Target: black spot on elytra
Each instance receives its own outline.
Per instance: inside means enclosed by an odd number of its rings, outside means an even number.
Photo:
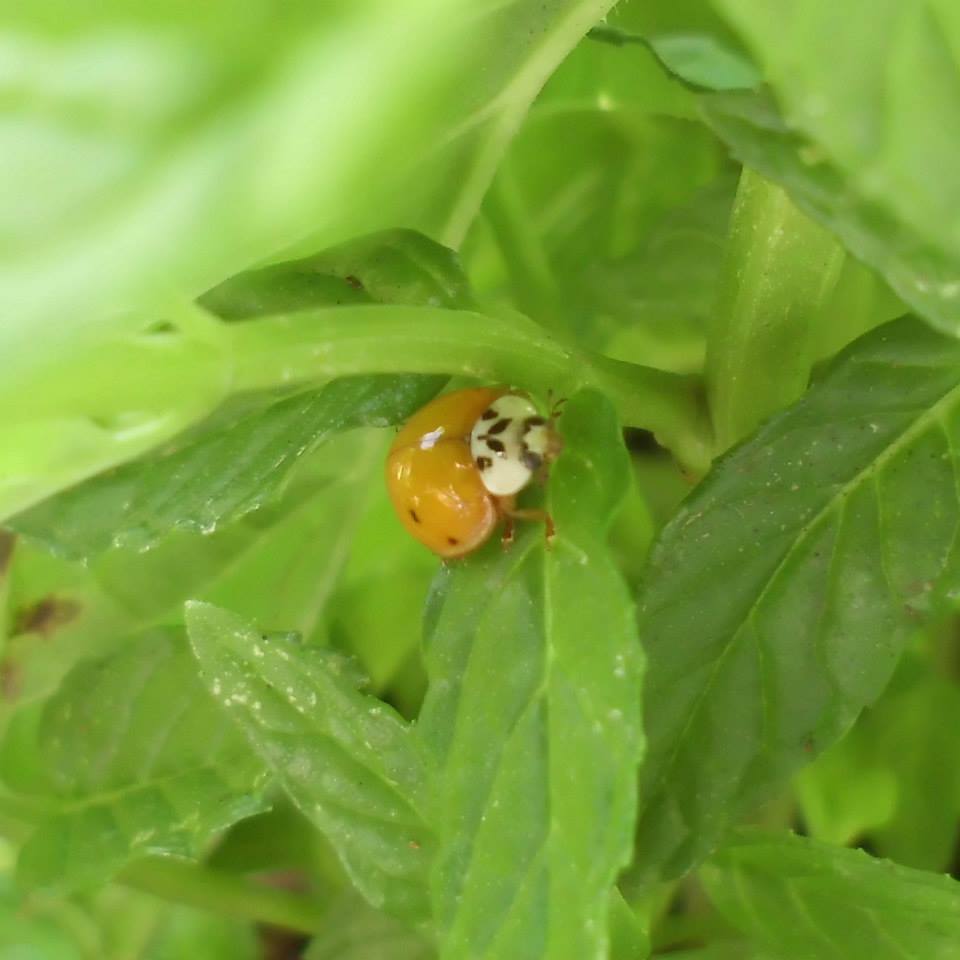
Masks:
[[[488,429],[487,436],[490,436],[502,433],[511,423],[511,418],[505,418],[500,420]]]
[[[409,508],[408,512],[411,518],[414,522],[419,524],[421,521],[417,513],[413,508]]]
[[[475,461],[477,467],[482,471],[490,468],[494,464],[491,458],[483,456],[478,456]]]
[[[487,408],[481,415],[480,419],[484,421],[494,419],[498,416],[497,415],[496,411],[491,408]]]
[[[499,440],[495,438],[487,439],[487,446],[496,453],[502,454],[505,450],[505,445]]]
[[[457,538],[448,536],[447,541],[450,546],[457,546],[461,542]]]
[[[530,429],[537,426],[545,425],[547,421],[543,416],[530,416],[524,422],[524,429]]]

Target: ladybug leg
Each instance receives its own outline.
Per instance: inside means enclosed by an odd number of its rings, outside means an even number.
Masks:
[[[555,536],[555,525],[551,515],[546,510],[531,508],[515,508],[514,498],[503,498],[500,504],[500,508],[506,523],[503,539],[504,544],[508,545],[507,537],[509,532],[509,542],[512,542],[514,534],[514,521],[519,520],[538,522],[542,522],[544,526],[546,544],[549,549]]]
[[[504,527],[501,539],[501,545],[504,551],[508,550],[513,544],[515,537],[515,525],[512,516],[507,515],[504,519]]]
[[[501,545],[505,552],[513,544],[515,537],[515,525],[514,521],[515,499],[514,495],[495,498],[498,511],[504,522],[503,532],[501,538]]]

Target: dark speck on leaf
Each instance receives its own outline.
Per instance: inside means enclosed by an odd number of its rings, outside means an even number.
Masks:
[[[80,604],[73,600],[50,595],[17,611],[13,623],[13,635],[37,633],[49,638],[52,633],[76,619],[81,610]]]
[[[0,531],[0,576],[3,576],[8,570],[16,541],[16,535],[7,531]]]

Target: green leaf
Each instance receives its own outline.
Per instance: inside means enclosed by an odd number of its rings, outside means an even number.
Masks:
[[[396,513],[379,470],[368,492],[365,514],[356,529],[350,545],[350,557],[328,607],[328,621],[332,645],[358,658],[377,693],[389,689],[389,700],[406,715],[416,716],[424,684],[420,653],[423,601],[436,570],[436,557],[410,536],[397,520]],[[406,668],[414,675],[408,678],[416,689],[398,691],[396,685]]]
[[[111,0],[92,10],[63,12],[54,0],[40,0],[3,23],[0,46],[11,69],[0,81],[8,111],[0,128],[0,179],[7,186],[0,228],[0,352],[5,362],[0,396],[0,517],[6,518],[83,479],[154,449],[210,413],[229,393],[231,365],[219,327],[189,305],[192,298],[241,270],[287,256],[304,256],[372,231],[405,226],[456,247],[471,223],[503,152],[536,93],[565,54],[612,4],[612,0],[513,0],[505,4],[414,0],[401,6],[380,0],[324,6],[296,0],[279,13],[253,8],[243,18],[224,0],[197,8],[174,3],[139,13]]]
[[[348,894],[341,897],[332,905],[326,915],[327,930],[313,939],[302,960],[433,960],[436,953],[426,940],[394,918],[375,910],[357,896]]]
[[[1,703],[22,704],[48,695],[77,661],[108,656],[126,644],[129,637],[151,626],[181,621],[182,602],[191,597],[229,605],[262,622],[293,628],[312,636],[322,631],[327,602],[345,564],[352,535],[365,505],[369,485],[382,490],[382,459],[386,438],[380,430],[358,431],[332,439],[314,456],[302,459],[286,493],[278,500],[209,535],[175,530],[149,551],[112,548],[85,565],[66,561],[22,540],[15,555],[10,597],[12,633],[0,663],[3,679]]]
[[[737,158],[785,188],[799,208],[836,234],[850,252],[879,272],[901,299],[937,327],[954,334],[960,329],[960,284],[957,267],[959,252],[955,245],[949,248],[941,245],[928,225],[907,224],[888,202],[893,193],[886,185],[882,190],[858,182],[851,173],[840,168],[826,146],[805,137],[783,119],[767,93],[720,93],[702,98],[704,118],[718,136],[730,145]],[[913,183],[939,184],[941,160],[917,165]],[[863,180],[873,175],[864,167]],[[913,195],[915,191],[909,188],[905,195]],[[949,202],[941,196],[940,205]]]
[[[152,852],[196,857],[216,832],[263,809],[264,769],[197,682],[186,644],[172,634],[155,631],[130,644],[127,650],[107,660],[79,666],[70,673],[59,691],[42,705],[17,713],[1,747],[4,779],[40,823],[19,854],[18,880],[28,887],[81,887],[103,882],[132,859]]]
[[[807,385],[813,360],[814,319],[831,295],[846,255],[830,234],[798,211],[784,191],[745,168],[742,174],[733,210],[719,294],[707,344],[707,385],[717,448],[721,452],[753,431],[762,421],[800,397]]]
[[[87,558],[110,547],[146,548],[176,528],[209,531],[276,499],[294,465],[337,432],[364,425],[384,425],[402,420],[429,399],[444,381],[439,377],[376,376],[347,378],[314,392],[279,399],[269,395],[249,400],[229,420],[229,411],[162,452],[87,481],[14,519],[12,526],[70,557]],[[414,232],[397,230],[358,239],[301,261],[289,262],[240,274],[207,293],[200,303],[228,321],[272,313],[348,303],[386,303],[468,307],[473,299],[455,253]]]
[[[233,919],[221,917],[208,913],[181,907],[171,908],[164,918],[159,931],[152,939],[143,955],[143,960],[180,960],[189,956],[201,960],[258,960],[262,955],[259,942],[251,926],[240,923]]]
[[[426,914],[426,868],[433,844],[418,811],[424,779],[423,756],[407,725],[388,705],[359,691],[362,679],[343,655],[301,645],[284,636],[265,636],[237,616],[208,604],[190,603],[186,612],[188,631],[207,686],[240,727],[297,806],[330,840],[359,891],[375,906],[405,917],[420,919]]]
[[[597,333],[610,325],[602,309],[607,278],[595,276],[600,271],[615,273],[615,264],[644,242],[648,232],[668,211],[684,203],[715,176],[724,159],[715,140],[696,119],[695,97],[664,77],[651,54],[638,49],[632,56],[596,43],[582,43],[549,80],[502,163],[484,205],[484,216],[471,236],[467,256],[481,294],[511,294],[517,307],[547,326],[572,332],[592,346],[600,342]]]
[[[131,13],[115,2],[65,16],[52,0],[43,0],[6,21],[2,40],[16,68],[3,83],[12,110],[4,127],[3,178],[17,207],[3,222],[3,248],[20,253],[1,262],[5,308],[16,303],[25,324],[72,304],[89,317],[134,302],[149,309],[159,292],[191,296],[287,245],[309,243],[311,252],[360,233],[399,225],[417,228],[455,246],[472,218],[503,149],[545,79],[570,48],[611,6],[610,0],[557,0],[547,5],[518,0],[502,5],[420,0],[399,6],[374,0],[320,7],[302,0],[277,11],[253,10],[239,19],[230,4],[218,0],[202,10],[169,3],[150,15]],[[472,28],[476,16],[483,17],[484,30]]]
[[[706,34],[668,34],[653,36],[649,40],[649,45],[666,68],[681,79],[695,86],[715,90],[749,89],[758,86],[762,80],[761,74],[750,60],[739,51],[730,48],[716,37]]]
[[[873,331],[844,352],[826,377],[800,401],[719,462],[662,533],[654,549],[641,601],[641,633],[649,661],[645,706],[649,753],[642,775],[637,874],[677,874],[711,851],[731,821],[804,762],[837,739],[883,690],[916,620],[941,596],[960,588],[956,533],[960,513],[955,472],[960,438],[960,348],[956,340],[934,333],[915,320],[903,320]]]
[[[168,453],[163,453],[130,463],[52,498],[10,522],[13,528],[71,557],[85,558],[112,547],[145,549],[174,530],[183,529],[208,533],[270,502],[281,493],[286,478],[299,460],[339,432],[363,426],[384,426],[404,419],[434,395],[442,381],[435,377],[380,376],[342,378],[321,389],[283,399],[249,414],[219,430],[204,433]]]
[[[609,952],[610,960],[645,960],[650,954],[651,947],[646,926],[639,916],[626,902],[618,889],[614,887],[610,899],[610,935]]]
[[[950,960],[960,953],[960,885],[952,879],[875,860],[860,851],[837,848],[798,837],[741,831],[734,834],[729,844],[700,872],[711,897],[731,922],[777,955],[844,960],[898,960],[908,957],[922,957],[926,960]]]
[[[72,941],[67,932],[61,929],[49,917],[34,917],[24,916],[23,911],[13,904],[0,903],[0,960],[86,960],[80,947]]]
[[[953,860],[960,810],[960,772],[951,759],[957,752],[957,731],[960,727],[960,691],[953,682],[936,674],[928,663],[916,656],[905,657],[890,687],[874,705],[863,713],[847,736],[802,772],[798,780],[804,819],[813,838],[844,844],[868,836],[872,849],[906,866],[939,871],[948,869]]]
[[[473,304],[473,296],[456,254],[451,250],[412,230],[390,230],[359,238],[300,260],[289,261],[242,273],[225,281],[198,299],[204,308],[227,320],[235,320],[286,312],[310,306],[371,302],[470,308]]]
[[[4,360],[4,375],[0,385],[0,521],[89,476],[154,448],[210,414],[228,395],[230,379],[230,345],[219,322],[192,306],[164,302],[162,320],[153,312],[123,327],[117,319],[97,330],[85,325],[53,335],[56,348],[38,326],[19,330],[19,304],[5,308],[11,322],[0,325],[0,342],[12,336],[15,340],[0,347]],[[69,317],[75,313],[67,302],[61,311]],[[5,285],[0,265],[0,300]]]
[[[669,960],[791,960],[782,954],[776,954],[757,950],[751,945],[738,941],[729,942],[691,950],[669,951]]]
[[[657,222],[633,252],[610,262],[594,264],[589,275],[589,292],[600,314],[612,320],[603,351],[614,358],[682,373],[700,373],[704,364],[706,333],[713,321],[735,183],[732,178],[722,176],[698,192],[686,205],[676,208]]]
[[[874,710],[882,710],[882,699],[871,708],[867,708],[849,733],[818,757],[815,762],[800,771],[795,782],[795,790],[807,833],[815,839],[839,845],[849,845],[861,838],[870,830],[890,820],[897,805],[897,786],[894,775],[882,757],[876,755],[876,745],[865,740],[860,732]]]
[[[630,32],[618,27],[602,26],[593,28],[589,34],[589,38],[616,46],[641,45],[650,49],[666,70],[682,82],[696,89],[721,90],[751,89],[762,83],[762,76],[742,51],[735,49],[719,37],[710,33],[653,33],[646,35]]]
[[[551,471],[549,500],[558,533],[549,551],[544,549],[542,529],[530,530],[506,553],[494,542],[476,556],[442,569],[429,604],[425,634],[429,688],[417,729],[434,758],[437,796],[432,816],[440,832],[440,853],[433,875],[434,917],[443,935],[443,958],[599,956],[607,949],[609,888],[628,858],[635,802],[635,775],[642,744],[639,689],[641,662],[632,601],[606,546],[606,530],[624,495],[630,474],[610,403],[594,392],[582,392],[568,400],[560,424],[566,449]]]

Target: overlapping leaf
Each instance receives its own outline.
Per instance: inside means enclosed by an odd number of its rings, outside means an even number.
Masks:
[[[796,200],[838,234],[851,251],[879,270],[903,299],[941,329],[956,333],[960,326],[960,238],[954,218],[943,214],[960,204],[960,177],[952,160],[960,126],[960,96],[955,79],[960,61],[960,15],[950,0],[924,0],[838,3],[822,0],[796,5],[767,3],[762,0],[723,0],[717,5],[755,53],[783,111],[785,123],[761,95],[724,95],[707,100],[707,119],[745,162],[788,187]]]
[[[443,939],[443,958],[559,958],[601,955],[606,946],[610,886],[628,855],[635,800],[635,769],[641,750],[639,678],[640,654],[631,599],[611,560],[604,535],[628,482],[627,465],[612,407],[597,393],[577,393],[565,406],[561,426],[567,447],[551,473],[549,502],[558,528],[555,542],[545,552],[541,529],[529,530],[508,553],[492,543],[480,556],[445,568],[438,577],[427,618],[426,653],[430,685],[418,727],[436,765],[433,816],[440,832],[440,851],[433,875],[434,914]]]
[[[0,517],[6,518],[65,488],[149,451],[205,418],[229,393],[231,366],[214,325],[203,323],[188,306],[195,296],[254,264],[310,254],[371,231],[408,226],[456,247],[472,221],[498,162],[533,98],[561,58],[612,4],[612,0],[473,2],[368,0],[322,6],[298,0],[278,11],[253,5],[242,16],[221,0],[199,7],[167,2],[144,14],[112,0],[93,8],[64,11],[58,3],[42,0],[5,19],[0,35],[4,71],[0,91],[8,108],[0,125],[0,181],[4,186],[0,216],[0,347],[5,373],[0,389]]]
[[[835,740],[882,690],[916,621],[937,597],[960,588],[958,464],[960,441],[960,347],[955,340],[933,333],[915,319],[880,327],[847,350],[830,373],[799,402],[725,457],[668,524],[655,548],[642,597],[641,631],[649,662],[646,696],[647,761],[642,772],[638,873],[679,873],[712,849],[733,818],[804,761]]]
[[[112,546],[146,548],[178,528],[208,532],[276,499],[296,462],[338,433],[361,426],[382,426],[401,421],[433,395],[443,382],[442,377],[363,376],[338,379],[319,390],[278,398],[271,394],[251,400],[230,417],[227,411],[200,431],[177,442],[168,449],[89,480],[15,518],[12,526],[68,556],[86,558]],[[344,303],[385,303],[467,307],[473,299],[454,252],[412,231],[389,231],[357,239],[304,260],[284,263],[238,275],[205,294],[201,302],[220,317],[236,321],[262,315]]]

